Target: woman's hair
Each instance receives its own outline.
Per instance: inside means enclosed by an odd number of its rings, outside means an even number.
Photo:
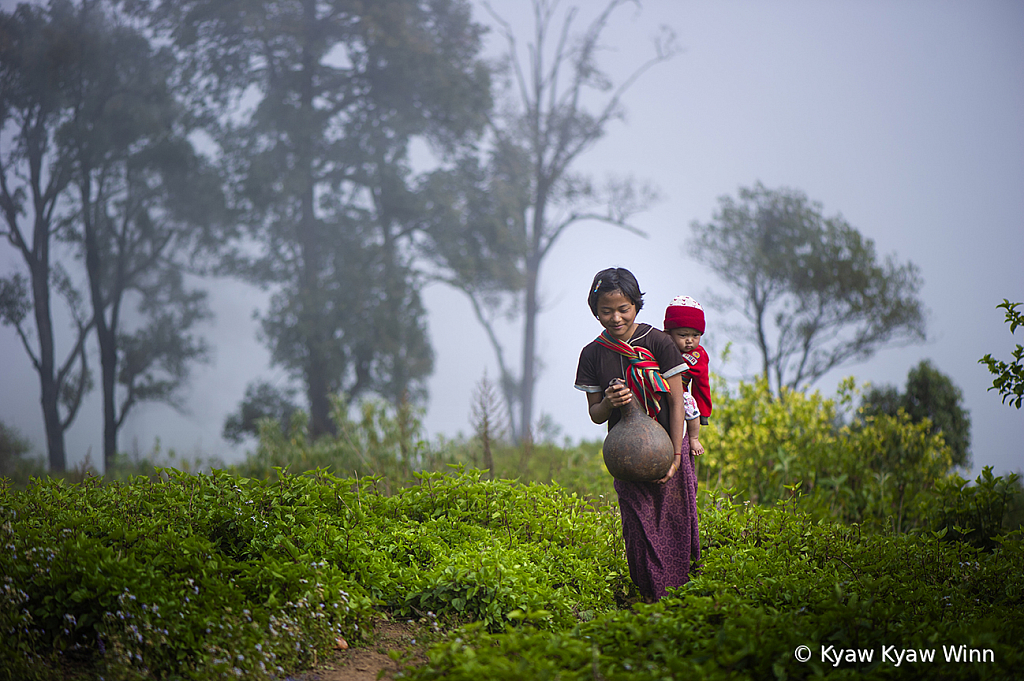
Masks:
[[[618,290],[622,292],[636,307],[638,312],[643,306],[643,294],[635,277],[630,271],[624,268],[608,268],[597,273],[592,282],[588,300],[589,307],[596,318],[597,316],[597,306],[600,295]]]

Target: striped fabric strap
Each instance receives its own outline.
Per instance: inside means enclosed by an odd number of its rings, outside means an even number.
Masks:
[[[655,419],[661,408],[659,393],[666,393],[671,390],[660,372],[660,368],[651,351],[641,346],[633,346],[626,342],[612,338],[605,330],[596,340],[598,344],[627,358],[629,362],[626,378],[627,386],[643,404],[648,415]]]

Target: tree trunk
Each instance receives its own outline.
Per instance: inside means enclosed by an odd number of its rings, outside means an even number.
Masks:
[[[531,240],[525,263],[526,269],[525,294],[525,317],[523,343],[522,376],[520,386],[520,441],[525,446],[524,455],[528,456],[529,450],[532,443],[532,422],[534,387],[536,376],[536,346],[537,318],[539,307],[537,298],[539,274],[542,256],[542,239],[545,232],[545,218],[547,195],[547,188],[544,182],[539,182],[534,210]],[[538,178],[543,173],[538,171]]]
[[[82,170],[84,177],[80,187],[85,255],[85,261],[98,343],[100,350],[104,432],[103,459],[105,472],[111,471],[117,451],[117,433],[118,429],[115,396],[117,363],[116,318],[108,324],[105,311],[107,306],[102,290],[103,273],[92,203],[90,171],[86,168]]]
[[[314,200],[313,144],[309,127],[314,119],[313,92],[315,61],[312,45],[315,39],[316,19],[316,0],[303,0],[305,26],[302,63],[299,124],[303,128],[295,131],[296,139],[297,161],[302,177],[299,240],[302,252],[301,276],[301,325],[308,329],[305,342],[307,353],[306,376],[308,397],[310,408],[310,434],[313,439],[336,431],[330,417],[329,387],[326,364],[322,344],[328,340],[323,338],[318,318],[321,312],[315,308],[319,290],[319,276],[321,269],[320,244],[317,234]]]
[[[523,343],[523,365],[520,387],[520,439],[523,444],[532,443],[532,419],[535,373],[537,317],[538,311],[537,292],[539,261],[534,257],[530,257],[527,262],[527,273],[525,289],[525,317]]]
[[[36,225],[34,250],[35,257],[30,263],[33,293],[33,307],[40,348],[38,373],[40,378],[41,398],[47,441],[49,471],[54,472],[62,472],[66,470],[66,456],[63,425],[59,413],[59,389],[55,375],[54,345],[52,321],[50,307],[48,238],[40,239],[40,231],[48,233],[47,227]]]
[[[374,192],[377,212],[377,219],[380,227],[383,245],[382,251],[384,276],[384,303],[391,319],[401,319],[403,303],[405,299],[405,287],[399,268],[399,248],[392,230],[393,222],[389,208],[391,198],[387,194],[388,179],[384,175],[387,162],[382,153],[377,157],[378,189]],[[407,347],[406,324],[397,324],[395,328],[396,337],[392,339],[395,350],[392,380],[395,390],[394,395],[396,408],[400,408],[407,399],[410,379],[406,358],[403,354]]]
[[[756,286],[751,282],[751,296],[754,302],[754,319],[757,343],[762,357],[764,378],[768,386],[769,394],[773,392],[771,386],[771,363],[769,357],[768,341],[764,326],[764,306],[757,296]],[[782,392],[780,388],[777,394]]]

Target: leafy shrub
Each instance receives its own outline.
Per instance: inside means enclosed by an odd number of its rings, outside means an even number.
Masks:
[[[95,477],[75,486],[59,479],[35,480],[24,492],[0,485],[0,601],[0,678],[53,678],[70,664],[96,670],[106,678],[170,677],[208,679],[240,675],[259,679],[309,665],[340,637],[359,642],[376,607],[401,616],[419,617],[429,612],[452,625],[475,620],[495,631],[526,618],[554,629],[612,608],[630,587],[621,543],[618,513],[551,486],[480,480],[480,473],[418,474],[415,485],[386,496],[382,478],[339,479],[322,470],[295,477],[278,470],[275,481],[237,478],[222,471],[196,475],[163,468],[158,478],[139,477],[104,485]]]
[[[998,546],[997,537],[1007,531],[1020,527],[1020,518],[1016,516],[1024,499],[1019,474],[1011,474],[1006,478],[993,476],[991,466],[986,466],[973,484],[958,475],[954,475],[938,482],[935,493],[926,500],[927,507],[925,513],[931,522],[933,531],[945,533],[944,539],[965,541],[979,548],[990,550]]]
[[[807,488],[813,484],[820,463],[827,461],[834,455],[839,438],[836,428],[837,414],[834,402],[815,392],[809,395],[783,388],[780,398],[773,397],[766,380],[761,378],[753,383],[740,382],[735,393],[722,389],[716,390],[714,416],[711,427],[701,429],[707,453],[699,462],[699,479],[709,488],[731,488],[752,502],[771,505],[792,495],[786,487],[801,482]]]
[[[16,484],[24,486],[30,477],[41,475],[45,472],[44,463],[40,458],[25,456],[31,452],[31,444],[14,429],[0,421],[0,478],[8,478]]]
[[[359,420],[349,418],[347,404],[335,398],[332,410],[332,418],[338,433],[313,440],[308,435],[308,415],[301,411],[294,412],[289,428],[284,429],[278,420],[265,419],[260,422],[260,435],[257,449],[231,470],[240,476],[267,479],[278,477],[280,469],[296,473],[319,469],[330,471],[339,476],[380,476],[387,492],[415,482],[414,472],[442,470],[452,460],[443,453],[431,450],[421,436],[422,428],[418,410],[407,404],[395,409],[378,400],[368,400],[358,404]]]
[[[735,394],[725,391],[717,393],[714,424],[705,437],[708,452],[701,463],[699,476],[709,489],[735,489],[738,497],[768,506],[801,492],[801,504],[817,518],[830,518],[882,530],[889,522],[898,532],[930,525],[922,513],[926,498],[951,467],[950,453],[940,433],[933,433],[929,419],[914,422],[904,411],[856,418],[850,425],[841,425],[840,409],[852,403],[852,378],[843,383],[836,400],[823,398],[817,391],[811,394],[783,389],[781,396],[775,399],[763,378],[753,383],[741,383]]]
[[[525,627],[494,633],[472,624],[430,650],[428,665],[406,671],[409,679],[606,679],[611,680],[812,678],[1016,678],[1024,657],[1019,645],[1024,629],[1019,613],[1024,604],[1024,548],[1020,533],[1000,538],[998,550],[985,554],[965,544],[903,534],[878,535],[834,523],[816,522],[792,504],[773,508],[731,504],[724,498],[709,496],[702,503],[703,570],[691,582],[656,604],[600,613],[592,620],[553,632]],[[896,663],[882,655],[885,646],[936,650],[936,663]],[[945,663],[943,646],[955,653],[962,646],[989,652],[991,663]],[[821,650],[870,650],[872,661],[822,660]],[[813,655],[805,664],[795,660],[793,651],[805,644]]]
[[[569,623],[583,610],[614,607],[616,594],[630,589],[623,550],[618,539],[621,533],[618,511],[608,506],[596,507],[556,486],[482,480],[479,471],[451,477],[436,473],[419,475],[420,484],[390,497],[374,496],[376,530],[367,543],[366,563],[353,563],[350,567],[377,583],[371,593],[398,614],[416,615],[428,611],[442,612],[452,621],[479,620],[492,629],[501,629],[516,611],[531,612],[546,610],[552,625]]]
[[[343,573],[317,560],[310,547],[296,548],[288,523],[313,523],[311,509],[320,504],[318,490],[303,479],[288,479],[275,484],[235,479],[222,472],[195,477],[168,470],[165,481],[138,477],[125,484],[100,485],[95,477],[77,486],[50,479],[36,480],[25,492],[0,489],[0,541],[7,548],[0,559],[5,602],[0,611],[0,655],[9,662],[8,679],[32,672],[48,678],[69,657],[94,666],[107,678],[132,678],[176,674],[189,678],[217,678],[224,674],[243,673],[254,678],[269,677],[272,670],[308,664],[339,635],[359,639],[359,625],[368,619],[370,602],[363,589]]]

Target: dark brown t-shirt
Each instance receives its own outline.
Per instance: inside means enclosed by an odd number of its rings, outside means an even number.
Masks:
[[[614,378],[625,379],[628,361],[625,357],[592,341],[581,352],[576,377],[575,388],[588,393],[602,393]],[[670,370],[684,363],[681,354],[668,335],[644,323],[640,323],[630,341],[631,345],[644,347],[651,351],[663,375],[667,373],[679,373]],[[667,395],[663,395],[657,421],[668,431],[670,410]],[[620,411],[614,408],[608,421],[609,430],[619,421]]]

